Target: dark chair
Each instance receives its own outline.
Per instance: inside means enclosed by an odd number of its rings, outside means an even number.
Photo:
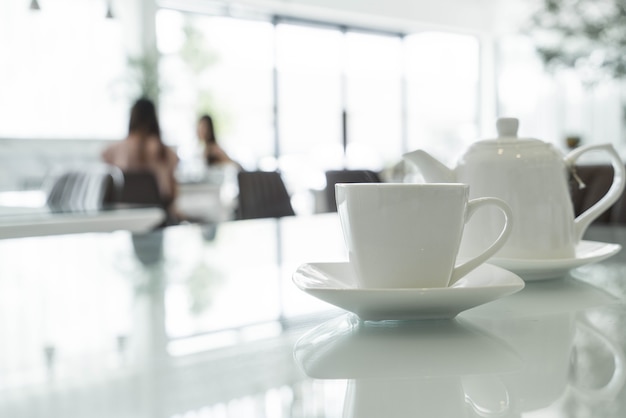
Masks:
[[[104,166],[98,166],[90,168],[75,169],[64,171],[57,175],[52,175],[47,179],[44,187],[47,191],[46,203],[52,210],[67,211],[75,211],[96,210],[100,209],[115,198],[121,187],[122,179],[121,171],[114,167]]]
[[[569,182],[570,192],[575,214],[577,216],[589,208],[604,196],[612,184],[614,171],[611,165],[577,165],[575,168],[576,174],[586,187],[580,188],[577,179],[572,176]],[[622,194],[622,196],[606,211],[593,222],[606,224],[615,223],[626,223],[626,194]]]
[[[378,173],[370,170],[330,170],[325,172],[326,182],[325,194],[327,205],[327,211],[330,212],[337,211],[335,195],[335,183],[364,183],[381,182],[381,179]]]
[[[290,216],[295,215],[287,190],[279,172],[253,171],[242,171],[238,173],[239,197],[237,215],[237,219],[245,219],[266,218]]]
[[[153,173],[146,171],[129,171],[123,173],[123,185],[120,193],[115,202],[141,205],[165,207],[167,202],[164,202],[160,194],[157,181]]]
[[[160,207],[166,212],[167,216],[165,222],[159,226],[176,225],[179,221],[171,214],[170,208],[172,201],[163,199],[161,195],[155,175],[149,171],[125,171],[123,174],[123,184],[120,191],[115,199],[112,203],[118,203],[136,205]]]

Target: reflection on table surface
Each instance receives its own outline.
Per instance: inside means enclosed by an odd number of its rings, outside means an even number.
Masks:
[[[626,412],[626,332],[626,261],[623,252],[599,264],[584,266],[559,279],[529,283],[523,291],[462,313],[453,321],[395,322],[362,322],[352,315],[300,292],[291,282],[291,274],[300,263],[347,260],[337,214],[228,222],[212,225],[182,225],[146,234],[132,234],[127,231],[0,240],[0,417],[278,417],[585,417],[623,417]],[[626,244],[626,229],[594,227],[587,235],[588,239]]]

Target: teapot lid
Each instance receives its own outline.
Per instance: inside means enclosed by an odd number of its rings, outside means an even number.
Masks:
[[[476,142],[482,144],[497,144],[498,146],[507,145],[514,145],[518,146],[523,145],[536,145],[545,144],[543,141],[531,138],[519,138],[518,135],[519,121],[517,118],[507,117],[502,117],[497,119],[496,123],[496,127],[498,135],[496,139],[489,139]]]

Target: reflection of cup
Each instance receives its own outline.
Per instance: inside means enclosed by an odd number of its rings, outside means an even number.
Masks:
[[[538,317],[528,317],[527,320],[499,321],[488,329],[516,348],[524,360],[525,366],[516,372],[502,375],[501,379],[511,397],[512,409],[520,412],[534,410],[546,407],[556,401],[567,391],[571,391],[580,397],[591,400],[595,398],[605,400],[618,393],[624,383],[624,356],[622,350],[597,330],[581,321],[576,314],[555,314]],[[577,342],[575,337],[581,332],[596,345],[596,350],[602,347],[611,358],[611,378],[607,379],[603,386],[589,389],[571,379],[576,375]]]
[[[490,374],[513,371],[521,368],[522,364],[516,350],[502,340],[479,328],[471,321],[458,319],[447,321],[386,321],[372,322],[362,321],[354,315],[346,314],[318,326],[300,338],[294,348],[295,357],[308,376],[316,378],[329,379],[356,378],[402,378]]]
[[[363,322],[353,315],[347,314],[322,324],[305,335],[295,344],[294,353],[296,360],[308,376],[323,379],[349,379],[344,406],[344,417],[358,418],[403,417],[419,415],[437,417],[461,417],[467,407],[487,409],[493,404],[499,413],[508,406],[506,390],[497,376],[519,370],[523,364],[517,352],[504,342],[477,328],[468,320],[404,322],[391,321]],[[466,377],[471,377],[472,397],[465,391]],[[494,393],[502,395],[498,402],[493,402]],[[487,385],[490,390],[479,391]]]
[[[503,246],[510,232],[510,209],[502,200],[491,198],[468,200],[469,186],[461,184],[419,184],[354,183],[336,185],[337,207],[351,263],[355,270],[361,287],[379,288],[445,287],[452,284],[488,259]],[[459,247],[465,224],[476,210],[488,206],[495,206],[503,212],[505,220],[501,233],[491,246],[478,255],[455,267]]]
[[[573,324],[566,315],[544,316],[531,321],[515,321],[515,323],[502,322],[497,333],[511,344],[517,348],[525,361],[525,366],[520,372],[502,376],[505,383],[515,400],[516,406],[522,410],[526,411],[540,408],[548,405],[557,398],[566,386],[573,334]]]

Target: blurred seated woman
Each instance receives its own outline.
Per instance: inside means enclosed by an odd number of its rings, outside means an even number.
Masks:
[[[203,155],[205,162],[208,166],[212,166],[224,164],[233,164],[240,170],[240,165],[230,158],[228,154],[223,150],[217,142],[212,118],[207,113],[206,115],[201,116],[198,122],[197,129],[197,135],[203,146]]]
[[[179,160],[175,152],[162,142],[160,127],[154,103],[148,99],[142,98],[135,102],[130,111],[129,128],[127,137],[107,147],[102,153],[102,159],[107,163],[119,167],[123,172],[140,171],[148,171],[153,173],[157,181],[162,202],[171,216],[175,216],[174,201],[177,195],[177,183],[175,177],[175,173]]]

